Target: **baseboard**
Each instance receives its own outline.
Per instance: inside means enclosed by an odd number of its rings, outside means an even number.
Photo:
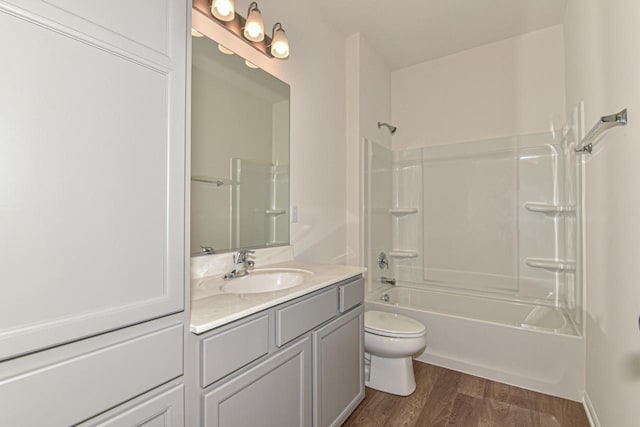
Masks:
[[[594,408],[590,399],[586,391],[585,390],[583,401],[583,405],[588,419],[591,427],[601,427]]]

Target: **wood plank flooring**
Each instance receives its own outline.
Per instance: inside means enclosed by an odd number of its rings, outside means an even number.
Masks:
[[[417,389],[411,396],[401,397],[366,388],[366,398],[345,422],[343,427],[358,426],[373,426],[434,427],[445,426],[470,427],[590,427],[582,405],[579,403],[503,384],[424,363],[414,361],[414,367]]]

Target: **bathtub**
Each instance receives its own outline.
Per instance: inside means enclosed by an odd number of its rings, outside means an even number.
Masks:
[[[417,360],[528,389],[582,402],[584,390],[584,341],[566,314],[551,307],[520,303],[420,289],[399,284],[394,287],[369,294],[366,299],[366,309],[398,313],[418,320],[425,324],[427,332],[427,345],[423,353],[415,356]]]

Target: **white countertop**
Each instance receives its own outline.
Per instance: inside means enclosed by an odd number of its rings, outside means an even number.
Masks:
[[[255,269],[298,269],[307,270],[312,274],[305,274],[305,281],[300,285],[287,289],[271,292],[248,294],[235,294],[223,292],[220,288],[230,281],[218,276],[195,278],[191,279],[191,308],[190,331],[199,334],[263,310],[288,301],[320,289],[335,283],[361,274],[367,270],[363,267],[325,264],[318,264],[295,261],[288,261],[275,264],[260,266]]]

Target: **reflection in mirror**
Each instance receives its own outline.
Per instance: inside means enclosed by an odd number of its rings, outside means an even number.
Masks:
[[[191,206],[191,255],[201,255],[245,248],[254,248],[289,244],[289,86],[261,69],[249,68],[244,59],[236,55],[222,53],[217,43],[205,37],[193,37],[191,132],[192,155]]]

